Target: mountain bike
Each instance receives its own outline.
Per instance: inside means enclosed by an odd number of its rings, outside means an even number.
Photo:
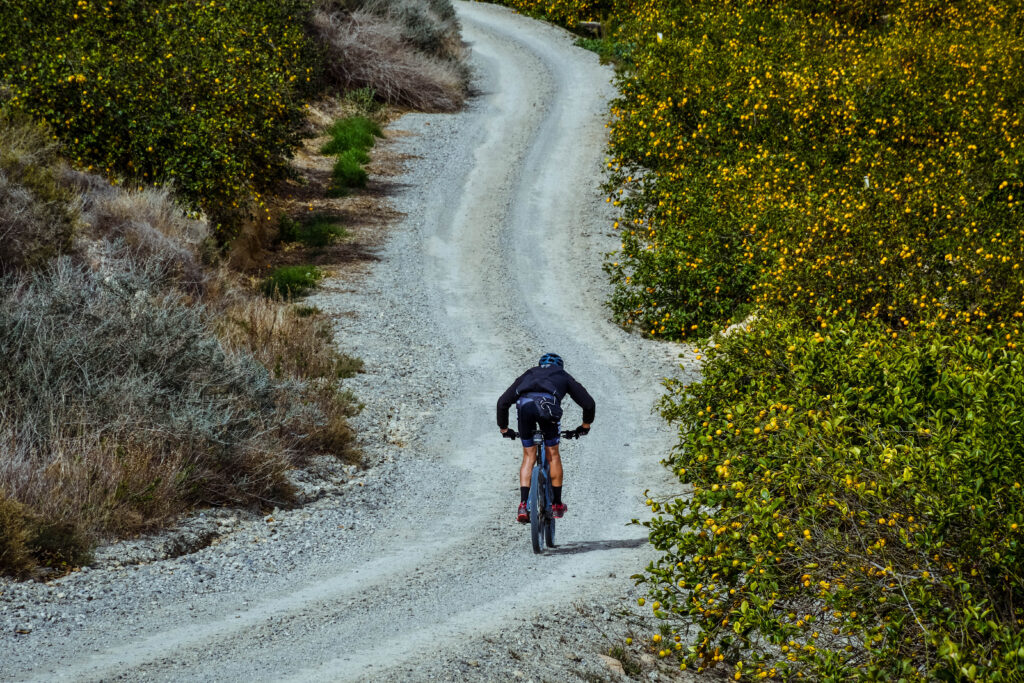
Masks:
[[[531,541],[534,553],[542,553],[545,545],[549,548],[555,548],[555,520],[551,508],[553,497],[549,466],[542,431],[536,431],[533,436],[534,445],[538,447],[538,456],[532,471],[530,490],[527,502],[530,520]],[[567,439],[579,438],[575,431],[562,431],[561,436]]]

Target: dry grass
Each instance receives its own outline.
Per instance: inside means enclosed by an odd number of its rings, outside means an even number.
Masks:
[[[196,505],[225,504],[262,507],[288,504],[294,497],[284,473],[313,454],[332,453],[352,463],[358,459],[347,420],[359,406],[339,384],[362,365],[335,350],[329,322],[316,312],[257,297],[238,275],[212,269],[200,254],[210,243],[207,224],[182,212],[167,189],[124,189],[94,175],[66,169],[43,129],[6,119],[0,111],[0,420],[0,573],[38,575],[83,563],[95,541],[153,529]]]
[[[63,260],[4,293],[0,318],[0,344],[5,348],[7,361],[0,372],[0,487],[32,509],[59,518],[65,513],[50,508],[52,504],[70,511],[90,508],[106,488],[110,496],[125,488],[138,503],[136,484],[185,487],[191,502],[247,502],[273,498],[280,486],[279,444],[264,437],[279,423],[278,389],[266,370],[249,356],[226,352],[210,329],[201,308],[186,305],[178,294],[161,292],[152,268],[108,260],[109,273],[101,273]],[[108,476],[118,480],[109,487],[88,485],[90,492],[76,491],[74,486]],[[235,470],[245,473],[237,487],[223,483],[221,474]],[[83,513],[89,526],[106,529],[101,516]],[[195,486],[206,475],[210,482]]]
[[[419,50],[408,38],[400,17],[388,14],[380,15],[364,8],[348,13],[315,11],[312,20],[312,30],[327,52],[326,75],[332,85],[341,90],[371,88],[383,101],[425,111],[455,111],[462,107],[467,95],[467,71],[462,61]]]
[[[306,379],[343,378],[361,370],[362,362],[338,352],[332,343],[333,336],[329,324],[316,309],[286,305],[263,298],[248,298],[234,302],[220,315],[219,332],[227,347],[237,351],[250,353],[278,378]]]
[[[218,331],[227,347],[236,351],[250,353],[279,380],[287,380],[295,383],[306,406],[283,425],[294,451],[301,456],[316,453],[329,453],[354,463],[359,457],[353,446],[353,435],[346,420],[359,409],[358,404],[349,393],[341,389],[340,380],[362,371],[362,361],[339,352],[334,345],[330,323],[314,308],[284,305],[274,300],[249,298],[238,301],[230,305],[219,318]]]
[[[76,214],[72,195],[59,185],[57,178],[61,168],[56,145],[43,127],[10,115],[0,109],[0,273],[35,267],[70,248],[76,223]]]
[[[68,170],[64,174],[62,182],[78,190],[85,235],[95,240],[105,240],[117,246],[116,252],[119,257],[127,256],[158,268],[170,279],[186,290],[201,292],[207,283],[208,276],[199,256],[200,250],[211,244],[207,223],[189,217],[182,208],[175,203],[168,188],[125,189],[112,186],[95,175]]]
[[[100,271],[65,258],[19,282],[9,279],[0,286],[0,344],[7,354],[0,370],[0,483],[6,510],[22,510],[20,527],[3,521],[0,538],[11,538],[0,571],[22,573],[26,551],[34,561],[56,567],[74,565],[95,539],[153,528],[190,507],[203,504],[286,505],[293,495],[283,473],[310,454],[328,452],[350,461],[357,460],[346,418],[358,408],[353,398],[339,388],[340,379],[358,369],[358,362],[335,351],[327,322],[318,316],[236,292],[222,314],[189,303],[185,296],[161,284],[163,269],[106,254]]]

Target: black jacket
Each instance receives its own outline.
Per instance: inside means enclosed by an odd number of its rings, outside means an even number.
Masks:
[[[595,402],[583,386],[562,368],[553,365],[545,367],[537,366],[529,369],[513,382],[497,401],[497,423],[500,429],[508,428],[509,421],[509,409],[516,401],[519,395],[530,392],[542,392],[554,395],[559,404],[567,393],[581,408],[583,412],[582,422],[589,424],[595,419]]]

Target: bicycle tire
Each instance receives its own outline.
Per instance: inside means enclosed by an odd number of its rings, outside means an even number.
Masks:
[[[535,465],[531,477],[531,486],[528,503],[531,531],[531,541],[534,553],[538,554],[542,552],[543,548],[543,520],[540,503],[540,499],[543,497],[542,484],[539,465]]]
[[[546,545],[550,548],[555,548],[555,519],[550,516],[546,516],[546,521],[544,529],[544,538]]]

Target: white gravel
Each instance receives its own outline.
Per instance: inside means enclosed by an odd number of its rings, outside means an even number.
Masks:
[[[104,548],[91,568],[45,585],[0,580],[0,680],[564,680],[613,676],[596,654],[630,627],[642,628],[630,613],[637,594],[630,579],[652,556],[642,529],[626,523],[645,514],[644,489],[677,490],[660,464],[674,437],[651,409],[661,392],[660,377],[677,372],[677,348],[627,335],[608,321],[603,255],[618,245],[600,186],[611,72],[562,31],[495,6],[458,2],[465,38],[472,46],[481,94],[459,115],[406,115],[392,126],[412,133],[389,142],[412,157],[392,201],[406,216],[383,246],[371,273],[359,281],[331,281],[311,302],[335,316],[340,347],[365,359],[367,372],[349,383],[367,407],[355,421],[372,467],[365,471],[329,465],[296,475],[310,502],[301,508],[264,515],[226,510],[204,512],[170,535]],[[597,418],[590,437],[563,447],[569,512],[558,528],[559,548],[540,556],[532,554],[525,528],[513,522],[519,450],[497,436],[493,406],[504,387],[544,351],[557,351],[598,402]],[[566,423],[575,427],[580,411],[567,400]]]

